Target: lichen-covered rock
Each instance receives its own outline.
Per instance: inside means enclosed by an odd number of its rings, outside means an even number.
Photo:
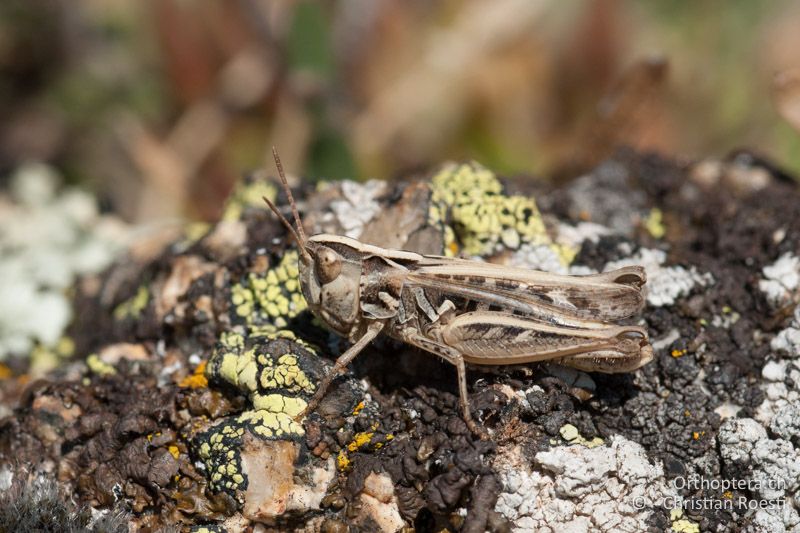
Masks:
[[[664,501],[677,495],[668,484],[661,466],[650,461],[642,447],[622,437],[613,437],[607,445],[590,447],[579,444],[570,446],[558,446],[536,454],[532,463],[518,456],[521,450],[514,448],[496,458],[495,467],[499,469],[503,487],[494,510],[512,522],[512,531],[614,531],[635,532],[647,530],[654,523],[651,516],[654,512],[664,514]]]
[[[726,421],[720,428],[719,437],[721,455],[728,466],[746,474],[744,478],[756,501],[761,502],[752,525],[753,531],[781,530],[794,530],[800,526],[800,516],[789,500],[800,487],[800,451],[790,441],[782,439],[770,439],[762,426],[756,420],[744,418]]]
[[[429,215],[429,223],[443,226],[445,252],[451,255],[461,251],[468,256],[492,255],[501,247],[516,250],[523,244],[554,245],[533,198],[517,195],[503,195],[503,186],[494,173],[476,163],[460,165],[447,165],[431,178],[432,194]]]
[[[417,182],[334,182],[295,191],[307,233],[349,234],[371,244],[580,275],[633,263],[645,265],[649,279],[647,305],[636,321],[649,330],[655,360],[631,375],[587,374],[546,363],[470,370],[470,409],[492,437],[482,441],[470,433],[460,415],[453,367],[404,344],[378,337],[337,381],[314,413],[298,419],[319,381],[348,343],[323,329],[306,309],[297,278],[297,254],[285,231],[259,197],[284,202],[275,184],[259,173],[243,181],[225,204],[223,220],[213,224],[193,224],[141,241],[103,275],[81,280],[75,288],[74,360],[22,394],[19,381],[0,381],[0,399],[21,397],[14,413],[0,424],[0,487],[21,461],[96,512],[125,512],[135,528],[159,529],[179,523],[194,530],[332,531],[413,528],[419,531],[597,530],[776,531],[797,529],[797,457],[800,375],[795,257],[800,246],[800,191],[759,159],[703,162],[686,167],[652,156],[623,153],[566,186],[503,181],[479,164],[448,164]],[[699,476],[711,480],[779,480],[784,488],[735,488],[728,492],[678,483]],[[786,506],[752,509],[763,502],[784,497]]]

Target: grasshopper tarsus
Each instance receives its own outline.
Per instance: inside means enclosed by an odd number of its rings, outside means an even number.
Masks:
[[[617,325],[617,321],[633,317],[644,305],[645,270],[638,266],[625,267],[615,271],[586,276],[565,276],[480,262],[385,249],[342,236],[323,234],[307,237],[278,155],[273,148],[276,165],[295,223],[295,228],[270,200],[264,199],[297,243],[300,254],[300,287],[311,311],[331,329],[354,342],[322,380],[299,419],[316,409],[336,376],[381,332],[444,358],[457,368],[461,415],[470,430],[483,439],[489,436],[473,419],[468,400],[465,363],[481,365],[514,365],[550,360],[586,371],[619,372],[633,371],[651,360],[653,353],[644,328]]]

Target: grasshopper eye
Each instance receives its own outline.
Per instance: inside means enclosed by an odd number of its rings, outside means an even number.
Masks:
[[[321,284],[326,284],[336,279],[340,274],[342,267],[341,257],[333,249],[322,247],[317,253],[317,260],[315,266],[315,272],[317,277]]]

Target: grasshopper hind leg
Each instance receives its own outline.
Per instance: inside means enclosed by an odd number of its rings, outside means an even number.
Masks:
[[[466,380],[466,372],[465,363],[463,357],[459,354],[458,356],[448,360],[457,368],[457,375],[459,390],[459,404],[462,412],[462,416],[467,426],[472,433],[484,440],[489,438],[488,433],[476,423],[471,414],[471,410],[469,405]]]

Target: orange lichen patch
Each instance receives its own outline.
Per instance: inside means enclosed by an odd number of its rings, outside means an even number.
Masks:
[[[394,439],[394,435],[390,434],[383,435],[383,441],[375,440],[375,432],[378,428],[378,424],[373,424],[370,431],[356,433],[351,442],[338,452],[336,462],[340,471],[346,471],[351,465],[352,461],[348,454],[361,450],[363,451],[369,449],[374,450],[378,450],[382,448]]]
[[[377,426],[373,426],[373,431],[369,432],[361,432],[356,434],[351,442],[347,445],[347,449],[351,452],[354,452],[363,446],[371,442],[374,435],[374,430]]]
[[[365,401],[360,401],[353,410],[352,415],[356,416],[363,410],[365,406]]]
[[[176,459],[178,459],[180,454],[179,448],[175,445],[169,445],[168,450],[172,456]]]
[[[12,371],[7,365],[0,363],[0,379],[7,379],[13,376],[13,372]]]
[[[678,349],[671,351],[671,356],[674,358],[679,358],[687,354],[687,350],[685,349],[676,350]]]
[[[338,452],[337,458],[337,465],[339,470],[343,471],[349,468],[351,461],[347,455],[346,451],[343,449]]]
[[[701,431],[703,432],[693,432],[692,435],[693,440],[698,440],[705,435],[705,431]]]
[[[387,434],[385,437],[385,442],[378,442],[374,444],[375,449],[381,449],[386,443],[387,445],[389,441],[393,440],[394,436],[391,434]]]
[[[456,256],[458,254],[459,250],[458,244],[455,242],[450,242],[448,245],[448,250],[452,256]]]
[[[179,382],[178,386],[184,388],[189,388],[193,389],[204,388],[208,386],[208,381],[205,375],[206,361],[202,361],[195,369],[192,375],[186,377]]]

